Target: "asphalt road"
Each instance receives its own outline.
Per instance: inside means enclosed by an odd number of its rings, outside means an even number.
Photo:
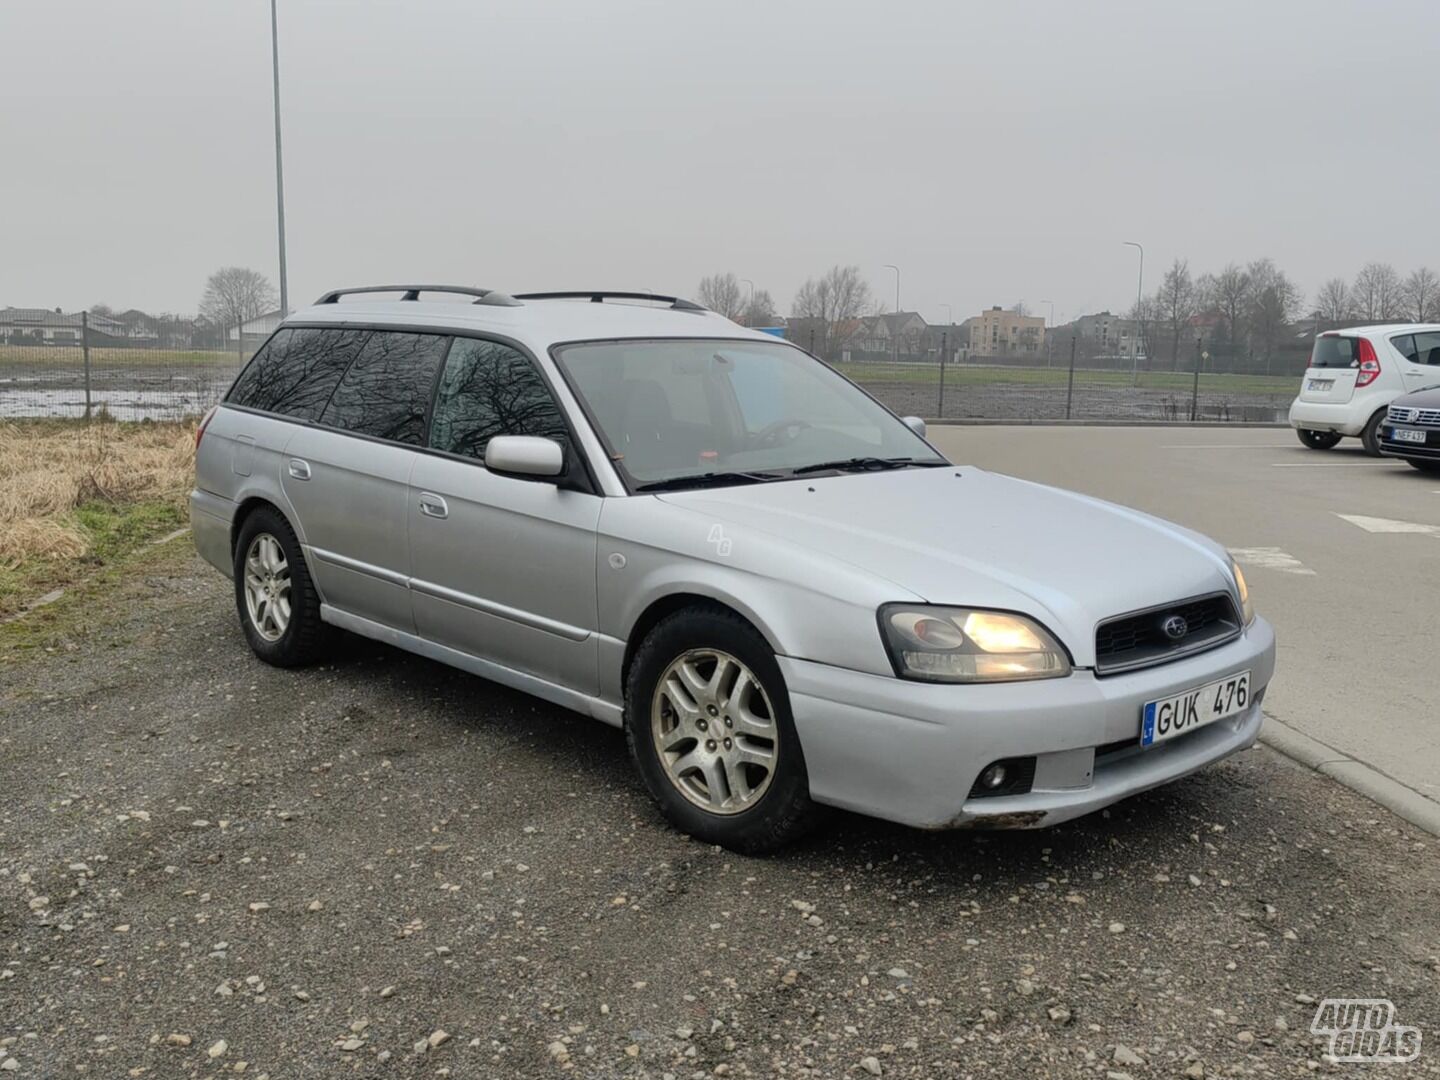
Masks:
[[[1259,611],[1277,627],[1278,672],[1266,698],[1267,714],[1373,767],[1432,800],[1440,800],[1440,672],[1435,646],[1440,607],[1440,477],[1421,473],[1400,461],[1366,457],[1355,439],[1323,453],[1303,448],[1289,429],[1246,428],[934,427],[935,443],[954,460],[1092,494],[1190,526],[1231,547],[1243,566]]]
[[[265,668],[244,647],[226,585],[176,542],[174,554],[88,606],[86,622],[45,653],[0,661],[0,1069],[21,1077],[677,1077],[994,1077],[1301,1076],[1330,1069],[1310,1028],[1316,1000],[1331,996],[1392,998],[1398,1022],[1421,1028],[1427,1047],[1404,1075],[1436,1075],[1440,1056],[1440,865],[1434,841],[1349,791],[1262,748],[1085,820],[1040,833],[921,833],[839,814],[807,843],[770,860],[748,859],[690,841],[664,825],[632,773],[618,732],[452,670],[352,639],[330,664],[301,672]]]

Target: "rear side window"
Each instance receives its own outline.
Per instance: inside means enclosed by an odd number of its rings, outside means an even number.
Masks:
[[[321,422],[344,430],[412,445],[423,445],[427,407],[437,371],[450,339],[441,335],[383,332],[371,332],[361,351],[340,380],[321,418]]]
[[[524,354],[505,344],[459,337],[452,346],[438,390],[430,430],[431,448],[483,460],[486,443],[495,435],[521,435],[547,437],[565,442],[568,434],[561,412],[538,371]]]
[[[1391,345],[1407,360],[1413,362],[1422,362],[1417,357],[1417,349],[1414,335],[1401,335],[1390,338]]]
[[[236,381],[226,401],[233,404],[307,420],[317,420],[345,371],[358,354],[368,334],[364,331],[286,328],[279,331],[262,347]]]
[[[1413,335],[1416,355],[1413,362],[1440,367],[1440,332],[1422,332]]]
[[[1355,338],[1340,336],[1322,335],[1316,339],[1309,366],[1316,368],[1348,368],[1354,365]]]

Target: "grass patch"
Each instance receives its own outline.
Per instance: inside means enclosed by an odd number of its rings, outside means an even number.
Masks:
[[[76,581],[182,524],[193,471],[193,427],[187,424],[109,423],[41,420],[0,424],[0,617],[15,612],[44,593]]]
[[[1065,386],[1069,377],[1067,367],[1039,368],[986,367],[951,364],[946,367],[946,385],[959,387],[984,385]],[[1076,386],[1103,386],[1121,389],[1137,385],[1143,389],[1189,393],[1193,384],[1193,372],[1140,372],[1138,383],[1130,372],[1084,370],[1076,369],[1075,377]],[[1295,395],[1298,376],[1201,373],[1200,388],[1203,393],[1245,395]],[[857,383],[897,383],[939,387],[939,365],[908,365],[864,363],[838,363],[836,369]]]

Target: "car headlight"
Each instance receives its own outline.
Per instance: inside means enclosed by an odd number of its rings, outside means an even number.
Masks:
[[[998,611],[926,605],[890,604],[881,607],[878,617],[889,653],[899,677],[923,681],[972,683],[1041,679],[1068,676],[1072,671],[1068,653],[1042,625],[1023,615]]]
[[[1231,566],[1241,604],[1243,624],[1248,627],[1255,620],[1255,612],[1245,577],[1239,566],[1232,557]]]

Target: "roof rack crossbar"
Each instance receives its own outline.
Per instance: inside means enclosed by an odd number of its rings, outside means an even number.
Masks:
[[[649,293],[605,290],[579,290],[575,291],[558,291],[515,294],[515,300],[586,299],[595,303],[601,303],[608,299],[642,300],[668,303],[673,309],[689,311],[706,311],[703,306],[689,300],[673,296]]]
[[[433,284],[428,285],[410,284],[398,284],[344,288],[328,291],[317,300],[316,304],[333,304],[338,302],[340,297],[348,295],[396,292],[402,293],[401,301],[417,301],[421,292],[435,292],[457,294],[477,297],[477,303],[492,294],[493,290],[468,286]]]

